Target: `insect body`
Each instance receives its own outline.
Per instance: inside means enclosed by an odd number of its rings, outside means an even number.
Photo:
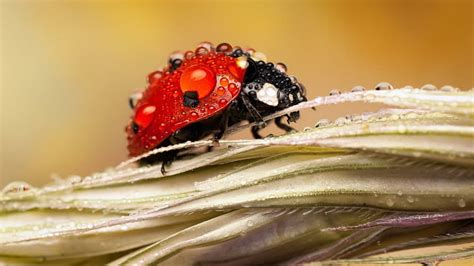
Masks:
[[[196,50],[183,53],[177,52],[172,54],[167,67],[160,71],[155,71],[148,76],[148,87],[144,92],[133,95],[130,99],[130,105],[134,110],[134,114],[126,128],[129,156],[137,156],[158,147],[162,147],[187,141],[195,141],[211,135],[216,142],[221,138],[228,127],[242,121],[257,122],[256,126],[252,127],[252,133],[255,138],[261,138],[259,130],[265,126],[262,117],[276,112],[306,100],[304,88],[295,78],[287,75],[285,65],[266,62],[265,56],[250,49],[233,48],[227,43],[218,44],[217,48],[206,42],[199,45]],[[162,170],[176,158],[178,151],[174,150],[141,159],[142,163],[162,162]],[[277,126],[288,132],[293,129],[282,122],[282,116],[274,119]],[[299,112],[286,115],[288,123],[296,121],[299,117]]]

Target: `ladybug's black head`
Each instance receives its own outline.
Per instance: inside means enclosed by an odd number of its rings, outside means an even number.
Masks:
[[[242,92],[248,96],[259,113],[263,115],[267,115],[300,103],[307,100],[305,90],[303,85],[297,81],[295,77],[287,75],[287,67],[282,63],[274,64],[270,62],[266,62],[245,52],[243,55],[248,57],[248,66],[246,71],[242,88]],[[289,115],[291,120],[297,120],[300,114],[296,112]]]

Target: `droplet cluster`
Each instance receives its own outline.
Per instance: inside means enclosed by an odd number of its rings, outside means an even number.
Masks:
[[[445,85],[439,88],[432,84],[427,84],[423,85],[419,88],[420,90],[436,92],[436,91],[449,92],[457,92],[461,90],[459,89],[449,85]],[[375,85],[373,89],[376,90],[393,90],[394,86],[391,84],[387,82],[381,82],[376,85]],[[352,92],[361,92],[366,90],[366,88],[362,86],[359,85],[354,87],[349,91]],[[329,96],[335,95],[339,95],[343,93],[342,91],[337,89],[334,89],[329,92]],[[408,86],[401,87],[400,89],[416,89],[412,86],[406,85]]]
[[[134,97],[133,106],[135,113],[126,128],[127,138],[129,143],[128,148],[131,156],[136,156],[152,149],[174,132],[189,124],[209,117],[227,107],[230,102],[237,97],[240,92],[244,71],[240,68],[245,63],[236,56],[246,53],[240,48],[231,46],[225,43],[214,47],[210,42],[203,42],[198,45],[194,51],[176,52],[172,53],[165,68],[150,73],[147,78],[148,88],[138,97]],[[184,106],[183,101],[185,92],[196,93],[200,103],[196,106]]]
[[[282,63],[274,64],[270,62],[266,62],[260,59],[267,58],[260,53],[260,57],[256,57],[255,54],[249,56],[254,60],[260,60],[255,62],[255,66],[249,66],[248,72],[254,72],[254,74],[250,81],[245,84],[243,91],[253,99],[256,104],[257,109],[258,108],[259,94],[264,86],[266,84],[270,84],[278,90],[278,102],[277,107],[275,104],[276,109],[283,109],[299,103],[306,100],[304,86],[298,82],[296,78],[287,74],[287,67]],[[258,111],[263,115],[268,115],[273,111],[265,106]],[[246,77],[252,76],[252,73],[247,73]]]
[[[314,127],[316,128],[320,128],[332,126],[336,126],[340,127],[348,124],[378,121],[391,121],[405,119],[416,119],[423,115],[423,112],[418,113],[412,110],[408,110],[389,109],[376,112],[369,112],[363,113],[359,115],[349,115],[335,119],[333,123],[327,119],[322,119],[317,122]]]

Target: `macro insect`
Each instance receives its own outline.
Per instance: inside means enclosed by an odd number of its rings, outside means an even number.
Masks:
[[[265,55],[250,48],[233,47],[227,43],[222,43],[214,47],[210,42],[203,42],[193,51],[175,52],[170,55],[168,65],[162,70],[153,72],[148,75],[148,87],[142,92],[133,94],[129,100],[130,107],[134,110],[134,114],[126,128],[129,156],[137,156],[156,148],[211,137],[216,141],[220,140],[229,126],[245,121],[257,123],[250,129],[254,138],[262,138],[259,131],[267,125],[262,118],[306,100],[304,86],[294,77],[288,75],[286,66],[282,63],[275,64],[267,61]],[[165,174],[167,166],[177,158],[179,149],[145,157],[139,161],[143,164],[162,162],[161,172]],[[276,126],[288,132],[294,130],[288,124],[299,120],[299,112],[294,112],[274,119]],[[283,116],[287,118],[287,124],[282,121]]]

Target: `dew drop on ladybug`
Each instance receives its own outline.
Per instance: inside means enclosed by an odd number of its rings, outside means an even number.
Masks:
[[[151,84],[158,80],[163,76],[163,72],[161,71],[155,71],[151,73],[148,76],[148,83]]]
[[[155,116],[156,106],[152,105],[146,105],[139,107],[135,115],[134,120],[134,124],[138,125],[139,129],[144,129],[148,127],[153,120],[154,116]]]
[[[221,86],[226,87],[228,86],[229,82],[230,81],[226,78],[224,77],[222,78],[221,78],[219,82]]]
[[[216,83],[216,76],[214,72],[208,68],[203,66],[198,65],[192,66],[188,68],[181,74],[180,81],[180,86],[183,93],[190,92],[196,92],[199,99],[201,99],[209,95],[214,88]]]
[[[235,78],[239,80],[243,80],[244,78],[245,73],[248,66],[247,58],[245,56],[241,56],[235,60],[235,62],[230,63],[227,67],[229,71]]]
[[[236,85],[237,84],[231,83],[228,85],[228,89],[232,94],[236,94],[238,91],[238,89]]]
[[[233,49],[231,45],[227,43],[223,43],[219,44],[216,48],[216,51],[220,53],[228,53],[232,52]]]

